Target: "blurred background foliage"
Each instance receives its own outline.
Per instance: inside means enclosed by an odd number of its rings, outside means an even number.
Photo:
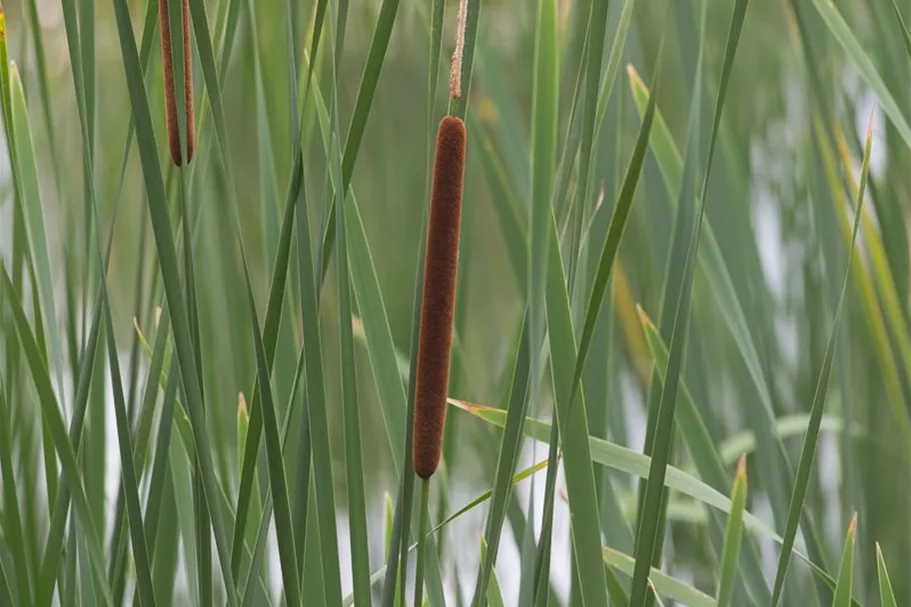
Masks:
[[[857,598],[877,601],[874,541],[881,542],[900,604],[911,601],[911,463],[890,403],[889,364],[897,366],[899,411],[911,406],[911,362],[899,352],[908,335],[910,147],[881,109],[881,102],[809,0],[754,0],[749,7],[725,106],[706,211],[748,324],[777,417],[809,412],[848,257],[841,220],[850,221],[867,119],[873,111],[873,152],[867,206],[872,232],[862,232],[846,300],[826,413],[861,430],[855,433],[823,431],[806,507],[823,533],[828,569],[833,576],[849,518],[859,512]],[[528,208],[531,179],[529,166],[536,2],[484,0],[468,109],[469,147],[451,397],[505,407],[524,295],[511,263],[483,145],[488,141],[522,209]],[[400,6],[352,179],[396,348],[407,358],[427,174],[426,88],[431,3],[406,0]],[[22,74],[36,150],[60,323],[82,339],[86,325],[67,315],[62,295],[74,301],[78,319],[91,304],[97,283],[93,230],[83,186],[82,145],[61,7],[55,0],[36,0],[37,23],[29,18],[27,1],[5,3],[9,52]],[[242,234],[259,310],[264,312],[291,168],[293,131],[284,2],[243,4],[222,84]],[[635,306],[658,319],[675,213],[658,164],[649,152],[584,377],[591,433],[641,451],[652,362]],[[196,258],[203,371],[216,468],[229,496],[236,492],[238,393],[250,396],[255,365],[240,259],[212,134],[200,136],[188,198],[191,213],[199,213]],[[103,233],[116,221],[108,285],[123,368],[137,356],[145,370],[149,357],[134,345],[134,319],[144,333],[152,333],[161,287],[138,158],[133,153],[115,218],[123,142],[131,114],[112,6],[100,1],[95,8],[95,170]],[[733,2],[707,1],[704,30],[699,26],[699,0],[674,0],[665,24],[663,2],[636,2],[623,58],[647,84],[652,83],[663,26],[666,31],[658,107],[679,150],[685,151],[693,86],[702,87],[701,146],[706,147]],[[683,376],[716,443],[750,428],[761,399],[702,269],[697,265],[689,343]],[[626,70],[621,68],[596,138],[592,179],[604,199],[587,233],[590,282],[640,123]],[[449,411],[443,478],[433,511],[439,519],[492,485],[500,432],[455,409]],[[834,1],[907,121],[911,119],[909,60],[891,0]],[[383,492],[397,493],[397,482],[367,351],[355,346],[373,571],[382,562]],[[321,326],[336,494],[344,496],[342,412],[339,393],[337,275],[333,257],[321,299]],[[347,131],[381,2],[351,2],[337,79],[341,131]],[[566,131],[588,17],[588,1],[559,1],[560,142]],[[669,527],[665,565],[695,585],[711,588],[713,567],[704,524],[680,519]],[[445,528],[444,573],[453,597],[469,598],[483,517],[475,511]],[[329,191],[326,157],[312,103],[302,115],[307,197],[314,237],[324,229]],[[281,412],[291,395],[302,330],[296,288],[287,292],[274,371],[275,402]],[[173,196],[176,173],[167,160],[157,34],[146,82],[165,175]],[[749,456],[749,509],[782,533],[785,521],[774,519],[761,457]],[[7,265],[13,228],[12,181],[3,165],[0,236]],[[887,309],[870,247],[878,238],[903,325]],[[314,12],[313,2],[294,2],[303,43],[296,56],[304,61]],[[504,595],[517,600],[502,576],[518,576],[514,547],[502,551],[499,568]],[[116,499],[117,453],[107,449],[107,509]],[[456,2],[447,2],[443,48],[444,60],[453,47]],[[627,476],[611,473],[622,501],[632,506],[636,484]],[[46,63],[50,115],[40,101],[39,39]],[[553,567],[558,596],[567,596],[570,578],[568,562]],[[793,598],[807,592],[812,581],[803,565],[795,565]],[[624,2],[610,2],[606,59]],[[519,468],[545,457],[546,447],[528,442]],[[761,554],[770,579],[777,559],[772,542],[762,541]],[[322,60],[315,74],[326,95],[333,75]],[[565,504],[557,503],[557,535],[564,538],[568,525]],[[447,98],[443,69],[434,114],[442,116]],[[145,4],[130,2],[138,40]],[[703,79],[694,82],[699,40],[704,43]],[[673,462],[685,469],[690,455],[679,440]],[[795,469],[802,440],[784,441]],[[224,6],[207,1],[211,25]],[[578,328],[585,296],[572,300]],[[529,409],[550,418],[550,400]],[[15,451],[25,458],[27,443],[21,435]],[[911,6],[899,3],[904,19],[911,19]],[[203,85],[197,57],[197,97]]]

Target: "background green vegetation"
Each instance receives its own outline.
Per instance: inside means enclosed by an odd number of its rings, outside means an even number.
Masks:
[[[429,604],[716,605],[899,605],[911,603],[911,331],[907,219],[911,192],[911,41],[903,22],[911,9],[899,0],[469,1],[462,100],[448,103],[448,58],[455,40],[457,2],[191,0],[197,143],[193,163],[178,170],[167,152],[156,1],[23,0],[6,4],[0,68],[4,134],[0,200],[0,605],[95,604],[411,604],[420,491],[410,469],[410,378],[432,139],[445,111],[465,117],[469,137],[456,327],[444,463],[432,480],[424,596]]]

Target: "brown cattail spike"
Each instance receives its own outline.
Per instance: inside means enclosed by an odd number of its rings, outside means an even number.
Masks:
[[[169,0],[158,0],[158,4],[165,92],[166,119],[169,148],[173,163],[179,167],[182,163],[182,157],[179,132],[178,112],[172,54],[172,48],[169,15]],[[185,79],[185,88],[187,163],[192,159],[195,147],[192,64],[189,5],[189,0],[175,0],[181,2],[182,22],[183,59]]]
[[[413,434],[413,460],[416,474],[425,480],[434,473],[440,461],[448,386],[457,272],[466,143],[466,129],[463,121],[459,117],[447,116],[441,122],[438,129],[430,207],[419,339]]]

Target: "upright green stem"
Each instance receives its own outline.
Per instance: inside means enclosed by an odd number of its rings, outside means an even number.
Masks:
[[[430,479],[422,479],[420,523],[417,550],[417,555],[414,598],[413,605],[419,607],[423,604],[423,583],[426,539],[428,522],[429,498],[429,487]]]

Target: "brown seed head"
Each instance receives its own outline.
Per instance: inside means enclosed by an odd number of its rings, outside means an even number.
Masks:
[[[166,119],[169,149],[174,164],[180,166],[182,162],[174,71],[172,63],[172,50],[168,7],[169,0],[158,0],[158,6],[164,79]],[[192,160],[195,145],[192,62],[189,7],[189,0],[180,0],[182,12],[182,25],[183,57],[185,80],[185,94],[187,141],[187,161]]]
[[[440,461],[448,386],[457,272],[466,145],[466,129],[463,121],[457,117],[447,116],[441,121],[438,131],[430,205],[419,339],[413,434],[413,460],[416,474],[425,479],[435,473]]]

